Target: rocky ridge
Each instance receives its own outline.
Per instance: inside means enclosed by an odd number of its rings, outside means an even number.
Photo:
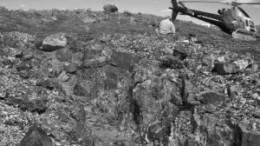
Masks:
[[[0,145],[17,145],[24,146],[29,144],[49,146],[53,145],[62,146],[104,145],[123,146],[141,145],[190,146],[231,146],[235,145],[244,146],[259,146],[260,111],[258,104],[260,100],[259,83],[259,63],[255,53],[259,47],[259,42],[252,43],[236,41],[222,33],[206,33],[216,31],[209,29],[202,29],[194,24],[184,23],[189,29],[177,26],[184,22],[176,21],[178,34],[174,37],[170,36],[156,36],[154,30],[159,19],[152,19],[145,14],[119,13],[108,15],[92,12],[87,17],[97,18],[99,22],[87,21],[86,27],[88,28],[86,33],[70,33],[65,31],[54,33],[49,33],[44,36],[27,32],[17,31],[2,31],[0,38],[0,127]],[[58,26],[68,27],[72,19],[68,19]],[[197,37],[197,41],[188,40],[190,32]],[[111,27],[111,32],[99,31],[102,27]],[[139,29],[145,22],[147,29]],[[130,27],[127,29],[122,29],[121,25]]]

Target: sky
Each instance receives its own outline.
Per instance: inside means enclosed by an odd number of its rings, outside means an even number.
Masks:
[[[119,9],[119,12],[123,12],[126,10],[135,13],[141,12],[142,13],[146,13],[153,14],[161,16],[166,16],[171,14],[171,11],[167,8],[171,6],[171,0],[0,0],[0,5],[8,8],[9,9],[22,9],[26,10],[31,9],[50,9],[54,8],[61,9],[76,9],[81,8],[86,9],[90,8],[95,11],[103,11],[103,5],[108,4],[116,4]],[[230,6],[223,4],[219,4],[197,3],[187,3],[186,6],[192,9],[204,11],[212,13],[217,13],[217,10],[223,8],[229,8]],[[260,5],[256,6],[245,6],[247,5],[241,7],[251,16],[255,23],[255,24],[260,25],[260,16],[259,18],[260,10]],[[194,19],[188,16],[178,15],[177,19],[185,20],[188,21],[192,21],[201,24],[205,22]],[[260,2],[260,0],[239,0],[245,2],[251,1],[249,2]],[[209,1],[222,1],[220,0],[206,0]]]

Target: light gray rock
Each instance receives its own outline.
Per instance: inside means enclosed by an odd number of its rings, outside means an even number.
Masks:
[[[57,50],[57,49],[66,47],[67,43],[67,41],[66,34],[64,33],[58,33],[56,34],[50,35],[46,37],[43,41],[41,49],[44,51],[49,51],[49,52]]]

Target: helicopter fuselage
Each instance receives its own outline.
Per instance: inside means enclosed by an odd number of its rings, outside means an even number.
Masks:
[[[172,17],[176,18],[177,14],[175,13],[181,13],[185,15],[189,15],[190,16],[201,20],[215,25],[225,32],[230,34],[238,29],[249,33],[256,33],[256,28],[253,21],[252,20],[248,14],[241,8],[237,6],[233,6],[232,8],[228,9],[223,9],[218,11],[218,14],[210,13],[197,10],[189,9],[182,3],[177,4],[177,2],[173,0],[172,2],[173,6],[172,10]]]

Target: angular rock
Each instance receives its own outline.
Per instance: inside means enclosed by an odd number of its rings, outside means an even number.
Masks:
[[[228,87],[227,91],[229,96],[232,97],[239,94],[240,92],[241,94],[242,88],[240,86],[236,85],[232,85]]]
[[[153,142],[157,141],[162,142],[167,142],[167,140],[171,133],[171,124],[170,122],[172,121],[167,122],[169,123],[156,122],[151,124],[148,129],[147,136],[149,140]]]
[[[71,95],[73,94],[73,90],[76,84],[77,84],[78,78],[77,79],[76,75],[71,75],[68,80],[65,81],[67,82],[59,82],[59,87],[62,87],[59,89],[67,95]]]
[[[173,55],[174,56],[180,59],[180,60],[184,60],[187,56],[187,53],[184,47],[180,46],[177,46],[174,48]]]
[[[64,66],[64,70],[68,73],[72,74],[76,73],[77,69],[77,67],[75,63],[70,63],[66,64],[65,62]]]
[[[87,68],[96,68],[100,67],[105,66],[106,63],[107,65],[107,59],[104,55],[103,57],[102,51],[99,45],[96,45],[97,48],[95,49],[89,49],[84,52],[84,55],[82,59],[83,61],[83,66]]]
[[[28,101],[20,100],[16,100],[18,105],[19,105],[19,108],[25,111],[26,110],[30,111],[31,112],[36,112],[40,114],[44,113],[47,109],[46,102],[42,100],[41,100],[37,99],[39,100]]]
[[[130,71],[132,67],[132,65],[138,63],[138,62],[141,58],[138,56],[130,53],[122,52],[113,51],[113,53],[111,57],[111,64],[114,66],[116,66],[124,70],[126,70]]]
[[[204,104],[212,104],[218,102],[224,101],[224,100],[228,98],[224,95],[219,93],[211,92],[207,92],[209,93],[204,93],[199,96],[203,98],[199,100]]]
[[[58,80],[62,82],[64,82],[68,81],[70,77],[67,75],[65,71],[64,71],[58,76]]]
[[[161,62],[160,67],[164,68],[179,69],[183,69],[184,67],[184,63],[180,60],[179,59],[172,56],[163,56],[161,60]]]
[[[46,100],[44,97],[42,97],[36,93],[32,93],[31,95],[26,95],[19,98],[17,98],[11,97],[6,99],[5,103],[9,105],[16,106],[18,106],[21,110],[26,111],[33,112],[31,113],[36,112],[40,114],[44,113],[47,109]],[[42,94],[44,93],[43,91]]]
[[[20,143],[20,146],[52,146],[52,142],[51,138],[47,136],[46,132],[41,128],[35,125],[31,126],[23,138]]]
[[[120,69],[112,66],[106,66],[108,67],[104,67],[104,71],[106,75],[106,78],[104,80],[104,86],[106,90],[115,89],[117,88],[118,80],[119,82],[120,73]]]
[[[68,132],[69,137],[68,138],[72,140],[77,142],[79,144],[84,145],[88,145],[92,146],[94,142],[94,138],[92,137],[92,133],[90,129],[89,129],[85,126],[86,124],[86,114],[87,114],[85,110],[84,109],[84,105],[73,105],[73,108],[71,110],[70,115],[75,121],[74,120],[75,125],[71,126],[73,127],[69,133]]]
[[[73,53],[67,48],[63,48],[65,49],[61,49],[57,50],[56,55],[58,60],[59,59],[60,61],[67,62],[71,62],[72,60]]]
[[[260,144],[260,133],[258,132],[251,131],[247,130],[247,128],[242,124],[240,124],[238,125],[239,129],[239,138],[241,138],[239,142],[239,145],[242,146],[259,146]]]
[[[259,65],[257,64],[252,64],[248,66],[247,69],[248,70],[254,73],[255,72],[259,71]]]
[[[131,94],[133,100],[132,105],[134,117],[136,124],[145,125],[149,124],[149,123],[154,121],[153,117],[153,113],[158,113],[158,116],[163,117],[161,120],[166,120],[172,121],[176,116],[176,111],[178,114],[178,106],[176,110],[176,105],[174,104],[182,105],[182,100],[179,94],[179,89],[175,86],[177,85],[171,82],[172,81],[165,80],[161,77],[153,77],[153,78],[145,81],[137,85],[133,89]],[[165,125],[163,125],[167,123],[165,123],[161,126],[164,126],[169,127]],[[163,116],[168,115],[167,118]],[[153,132],[155,135],[158,135]]]
[[[182,86],[181,93],[182,99],[185,105],[197,105],[201,103],[196,99],[195,100],[195,96],[193,92],[195,91],[195,87],[190,81],[186,79],[182,79]]]
[[[42,46],[40,49],[44,51],[48,51],[49,52],[54,51],[60,48],[65,48],[67,44],[67,40],[66,35],[65,33],[59,33],[51,35],[50,35],[46,37],[43,41]]]
[[[217,73],[221,75],[234,74],[239,72],[240,71],[239,66],[236,65],[238,64],[232,63],[216,63],[215,62],[214,67],[212,71]]]
[[[217,115],[205,113],[200,113],[199,115],[195,114],[194,116],[197,126],[195,131],[196,141],[199,145],[208,146],[224,146],[222,145],[231,146],[240,146],[239,139],[239,132],[236,126],[232,125],[230,121],[226,119],[219,118]]]
[[[46,80],[42,80],[36,83],[36,86],[40,86],[50,90],[54,89],[55,85],[56,86],[53,81],[52,81],[48,79]]]
[[[247,68],[249,64],[250,63],[246,60],[238,60],[233,62],[239,67],[239,70],[243,70]]]

